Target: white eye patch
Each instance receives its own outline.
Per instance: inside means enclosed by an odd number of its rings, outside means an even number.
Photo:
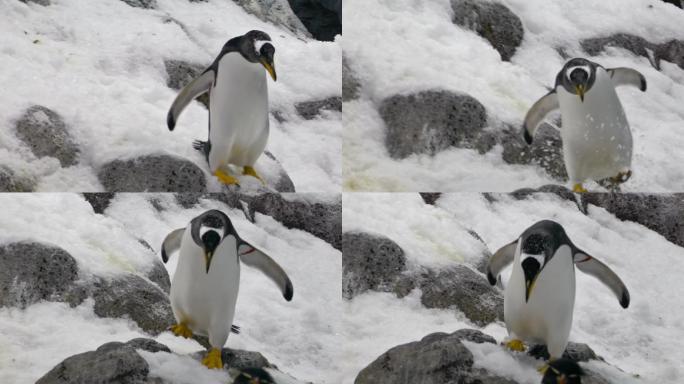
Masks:
[[[566,72],[566,76],[568,80],[571,80],[570,76],[572,72],[576,69],[580,69],[584,70],[588,77],[590,73],[590,67],[585,65],[586,66],[575,66],[568,68]]]
[[[254,44],[255,52],[258,53],[259,53],[263,45],[267,43],[268,43],[272,42],[268,40],[256,40]]]
[[[544,264],[544,259],[545,259],[543,254],[535,255],[528,254],[524,253],[522,253],[521,256],[521,262],[528,258],[532,258],[536,260],[539,264],[541,266],[545,265]]]

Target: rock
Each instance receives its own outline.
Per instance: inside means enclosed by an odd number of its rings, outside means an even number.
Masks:
[[[661,44],[656,48],[655,53],[655,65],[657,69],[660,69],[660,61],[664,60],[675,64],[682,69],[684,69],[684,40],[671,40],[671,41]]]
[[[537,130],[532,144],[528,146],[522,138],[522,134],[510,128],[501,132],[500,140],[503,147],[503,152],[502,157],[505,162],[511,164],[528,164],[533,163],[543,168],[550,176],[559,181],[566,181],[568,178],[564,162],[562,148],[562,141],[559,132],[548,124],[542,124]]]
[[[406,267],[406,258],[400,246],[390,239],[383,236],[360,232],[348,232],[343,234],[342,241],[343,263],[343,270],[342,285],[343,297],[349,299],[368,290],[391,292],[394,284]]]
[[[348,101],[359,98],[360,82],[356,76],[350,68],[346,56],[343,56],[342,79],[342,101]]]
[[[574,360],[578,362],[586,362],[592,360],[599,360],[603,361],[603,359],[597,356],[593,350],[586,344],[580,343],[569,342],[564,352],[562,357]],[[546,345],[535,345],[530,348],[527,353],[532,356],[538,359],[548,360],[550,358]]]
[[[292,10],[315,39],[325,41],[334,41],[336,35],[342,35],[342,0],[288,0],[290,6]]]
[[[63,120],[57,113],[43,106],[35,105],[28,109],[22,117],[16,122],[16,129],[17,137],[27,145],[35,156],[39,158],[48,156],[56,158],[60,163],[62,167],[68,167],[76,164],[80,150],[69,133]]]
[[[0,192],[31,192],[35,189],[35,184],[32,180],[27,180],[17,176],[11,169],[5,166],[0,166]]]
[[[18,0],[24,3],[35,3],[40,5],[47,6],[51,4],[50,1],[51,0]]]
[[[565,200],[576,202],[574,193],[570,190],[563,186],[559,185],[549,184],[550,185],[545,185],[536,189],[530,188],[525,188],[513,191],[510,195],[514,198],[518,200],[522,200],[526,199],[530,196],[537,194],[543,193],[547,194],[548,193],[554,194],[560,197]]]
[[[301,102],[294,105],[298,114],[307,120],[313,119],[320,114],[322,110],[342,111],[342,98],[339,96],[333,96],[320,100]]]
[[[473,356],[469,349],[463,345],[462,341],[467,340],[476,343],[495,343],[494,339],[476,330],[462,329],[451,334],[439,333],[428,335],[419,341],[397,346],[387,351],[360,372],[355,380],[355,384],[415,383],[428,384],[484,383],[497,384],[515,384],[514,381],[492,375],[483,370],[473,368]]]
[[[156,0],[120,0],[132,7],[142,8],[147,9],[153,9],[157,8]]]
[[[438,193],[434,193],[420,192],[419,194],[425,203],[431,205],[435,205],[436,201],[441,197],[441,193],[437,192]]]
[[[60,363],[38,380],[35,384],[70,384],[85,383],[116,384],[142,384],[147,383],[147,377],[149,373],[149,364],[135,350],[142,349],[152,352],[164,351],[170,352],[169,348],[151,339],[134,339],[126,343],[114,342],[107,343],[101,346],[96,350],[83,353],[72,356]]]
[[[167,86],[175,90],[179,90],[201,74],[206,69],[207,65],[189,63],[181,60],[165,60],[164,63],[167,75]],[[194,99],[202,104],[207,108],[209,108],[209,93],[205,93]]]
[[[464,313],[466,317],[479,326],[484,326],[497,320],[503,321],[503,297],[501,293],[489,284],[485,277],[466,266],[461,264],[437,271],[430,270],[422,276],[417,284],[422,291],[421,302],[426,308],[450,308],[454,307]]]
[[[161,289],[148,281],[136,275],[128,274],[112,280],[101,280],[93,286],[94,312],[100,317],[109,317],[118,318],[126,316],[138,324],[138,326],[146,332],[156,335],[164,331],[175,322],[169,299]]]
[[[392,158],[404,158],[414,153],[426,153],[432,155],[451,146],[470,148],[475,148],[483,135],[483,129],[487,122],[487,115],[484,106],[475,99],[467,95],[456,94],[446,91],[433,90],[407,95],[395,95],[382,101],[379,111],[387,127],[386,146]],[[482,154],[492,147],[488,148],[478,148]]]
[[[206,192],[206,180],[203,172],[196,164],[184,159],[167,155],[147,155],[127,160],[113,160],[103,166],[98,173],[98,177],[107,192]]]
[[[101,192],[103,193],[83,193],[83,196],[88,203],[92,206],[95,213],[99,214],[103,214],[108,207],[111,201],[115,197],[114,193]]]
[[[247,12],[254,15],[261,20],[275,25],[284,27],[297,35],[301,37],[311,37],[306,28],[289,5],[287,0],[232,0],[239,5]]]
[[[295,192],[295,187],[293,182],[285,170],[282,165],[275,157],[272,153],[268,151],[264,151],[264,156],[270,160],[270,168],[275,170],[274,174],[264,175],[262,176],[266,181],[275,191],[280,192]]]
[[[451,0],[451,5],[454,12],[453,22],[456,24],[474,31],[479,35],[489,41],[492,46],[500,53],[502,60],[509,61],[522,41],[524,34],[522,23],[519,17],[512,12],[504,5],[497,2],[491,2],[471,0]]]
[[[682,0],[662,0],[662,1],[673,5],[679,8],[683,8],[684,6],[684,2],[683,4]]]
[[[236,369],[253,368],[274,367],[261,353],[257,352],[235,349],[223,348],[221,355],[224,367]],[[200,360],[206,355],[207,351],[200,351],[192,354],[193,358]]]
[[[170,286],[171,284],[169,275],[167,270],[163,263],[159,258],[155,258],[153,267],[147,274],[147,278],[151,281],[157,284],[166,294],[170,294]]]
[[[199,203],[199,200],[206,194],[200,193],[178,193],[174,194],[176,202],[178,205],[185,209],[188,209],[193,207]]]
[[[73,287],[78,275],[78,268],[76,260],[68,253],[62,249],[54,246],[32,242],[19,242],[0,245],[0,306],[13,306],[23,308],[42,300],[55,301],[66,301],[70,291]]]
[[[639,56],[649,57],[648,50],[653,51],[655,50],[655,45],[640,37],[626,33],[618,33],[607,37],[591,38],[583,40],[579,43],[584,51],[593,56],[597,55],[604,51],[606,47],[615,47],[627,50]]]

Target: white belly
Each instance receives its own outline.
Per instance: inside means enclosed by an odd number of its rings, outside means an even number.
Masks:
[[[567,344],[572,323],[575,294],[575,278],[573,260],[571,256],[569,247],[565,245],[560,248],[558,252],[543,269],[537,279],[528,301],[525,303],[525,284],[524,275],[519,258],[521,253],[516,252],[511,277],[506,287],[504,298],[504,313],[505,321],[508,332],[511,337],[531,343],[546,344],[553,358],[561,356]]]
[[[195,334],[208,336],[212,345],[219,348],[225,344],[233,321],[237,297],[239,288],[240,268],[235,249],[235,239],[228,236],[216,249],[208,274],[206,270],[206,266],[202,249],[193,242],[189,225],[183,236],[177,268],[172,281],[170,293],[170,298],[173,311],[178,323],[185,322]]]
[[[266,72],[262,65],[248,62],[237,52],[225,54],[219,64],[216,85],[210,90],[210,132],[209,137],[212,145],[209,161],[212,172],[218,167],[230,164],[240,166],[253,165],[264,150],[269,135],[268,94]]]
[[[558,86],[557,91],[562,117],[562,123],[561,133],[563,144],[564,159],[571,182],[580,183],[588,179],[597,180],[615,176],[619,173],[629,170],[631,166],[632,146],[632,138],[629,125],[624,111],[609,76],[603,69],[599,68],[596,73],[596,80],[591,89],[585,95],[584,103],[577,95],[566,92],[564,88]]]

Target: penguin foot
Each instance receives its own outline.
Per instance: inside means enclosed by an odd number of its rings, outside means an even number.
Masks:
[[[182,322],[179,324],[177,324],[170,327],[170,329],[174,334],[175,336],[187,338],[191,338],[193,335],[192,331],[188,328],[186,323]]]
[[[243,171],[243,175],[246,175],[254,177],[258,179],[264,186],[265,184],[265,183],[263,179],[258,175],[253,167],[249,166],[244,166]]]
[[[576,193],[586,193],[588,192],[583,186],[581,183],[578,183],[573,186],[573,192]]]
[[[212,369],[223,369],[223,363],[221,357],[221,349],[217,348],[211,348],[207,354],[205,358],[202,359],[202,364],[206,366],[207,368]]]
[[[525,351],[525,347],[524,343],[520,340],[516,339],[512,339],[505,343],[505,346],[509,349],[515,351],[521,352]]]
[[[227,185],[231,185],[236,184],[234,185],[239,185],[239,184],[238,180],[234,177],[230,175],[219,169],[214,174],[221,182]]]

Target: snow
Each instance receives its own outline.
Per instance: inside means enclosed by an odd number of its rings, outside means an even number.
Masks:
[[[631,382],[634,374],[650,382],[677,383],[684,372],[680,362],[684,360],[684,353],[678,341],[684,336],[681,326],[684,322],[680,298],[674,292],[681,290],[684,250],[640,224],[620,220],[601,208],[590,205],[586,216],[581,213],[573,202],[565,201],[554,195],[538,195],[520,202],[509,195],[493,194],[494,203],[481,194],[469,193],[443,194],[435,207],[422,203],[418,194],[353,193],[344,195],[344,230],[364,230],[385,235],[400,244],[413,265],[430,265],[450,254],[461,252],[468,245],[452,239],[467,238],[466,229],[472,229],[482,238],[491,253],[515,239],[529,226],[539,220],[550,219],[562,224],[571,240],[578,246],[606,264],[619,275],[630,291],[631,303],[628,309],[622,309],[614,295],[595,278],[576,271],[577,288],[574,318],[570,341],[586,343],[609,363],[625,371],[624,373],[597,363],[581,364],[588,368],[599,371],[614,382]],[[432,332],[453,332],[464,327],[480,329],[500,342],[508,336],[503,321],[480,328],[471,323],[457,310],[426,309],[420,305],[419,292],[415,291],[401,300],[390,293],[368,292],[345,303],[345,316],[343,322],[349,347],[350,360],[345,370],[343,382],[352,382],[358,372],[385,351],[397,345],[415,341]],[[541,377],[533,375],[540,362],[504,350],[498,346],[477,345],[470,342],[469,346],[475,357],[475,365],[517,380],[522,383],[538,383]],[[474,249],[470,258],[464,258],[464,262],[471,265],[478,260]],[[510,273],[508,268],[501,273],[505,284]],[[430,238],[423,237],[425,232],[433,232]],[[451,233],[440,227],[451,227]]]
[[[525,32],[524,39],[510,62],[501,61],[500,56],[487,41],[471,31],[453,24],[450,0],[415,1],[411,0],[379,1],[369,4],[362,0],[348,0],[344,6],[345,33],[343,48],[351,69],[362,83],[360,99],[344,103],[344,140],[343,157],[344,189],[352,191],[502,191],[559,183],[547,175],[540,167],[506,164],[501,157],[501,145],[484,155],[468,149],[450,148],[434,156],[415,154],[400,160],[392,159],[385,148],[386,128],[376,109],[382,100],[396,94],[407,94],[430,89],[439,89],[468,94],[479,100],[488,109],[489,129],[499,129],[502,122],[521,128],[524,116],[533,103],[547,92],[564,62],[556,49],[562,46],[570,56],[585,56],[579,46],[579,40],[622,32],[634,34],[655,43],[684,38],[684,13],[661,1],[621,0],[592,1],[502,0],[522,21]],[[630,123],[634,139],[633,176],[623,187],[623,191],[647,191],[656,192],[679,191],[684,187],[684,154],[680,149],[684,141],[684,132],[679,128],[684,115],[680,107],[684,89],[684,71],[673,64],[664,62],[662,72],[655,70],[646,58],[636,57],[630,52],[614,48],[590,59],[607,67],[628,66],[640,71],[647,78],[648,88],[646,94],[629,87],[618,88],[618,93]],[[602,190],[596,183],[588,183],[588,188]]]
[[[282,123],[272,118],[270,139],[266,149],[273,153],[291,177],[298,191],[330,192],[339,190],[341,183],[341,113],[329,112],[309,122],[296,115],[294,103],[339,95],[341,86],[341,49],[339,43],[304,39],[248,14],[234,2],[216,1],[192,3],[186,0],[159,0],[157,10],[134,9],[121,1],[55,0],[47,8],[33,3],[26,4],[13,0],[1,0],[0,30],[4,43],[0,49],[0,62],[3,69],[0,78],[4,91],[0,96],[0,162],[9,166],[19,175],[36,180],[38,191],[98,191],[103,189],[96,176],[98,169],[108,161],[158,153],[179,156],[190,160],[208,173],[206,159],[190,145],[194,139],[206,139],[209,113],[199,103],[186,107],[173,133],[166,128],[166,114],[177,92],[167,87],[164,60],[173,59],[208,65],[228,39],[256,28],[267,32],[274,41],[278,82],[269,81],[271,111],[279,111],[288,120]],[[53,158],[37,159],[14,134],[14,122],[33,104],[43,105],[59,113],[81,149],[78,165],[62,169]],[[256,165],[257,170],[270,167],[263,155]],[[218,192],[221,185],[210,177],[209,188]]]
[[[114,276],[127,272],[145,273],[155,257],[160,259],[159,250],[164,237],[173,229],[184,226],[195,216],[209,209],[220,209],[228,214],[240,235],[272,256],[287,272],[294,286],[294,296],[292,302],[286,302],[276,287],[262,273],[248,267],[242,268],[241,284],[236,311],[235,323],[241,327],[241,334],[229,336],[226,347],[261,352],[267,359],[288,374],[300,380],[334,384],[337,367],[342,363],[339,334],[342,302],[340,292],[341,270],[341,253],[326,242],[304,231],[288,229],[268,216],[256,213],[256,224],[247,221],[240,210],[231,209],[217,201],[202,199],[197,207],[184,209],[177,205],[173,194],[117,194],[103,215],[95,214],[80,194],[0,194],[0,205],[7,210],[0,221],[0,243],[32,239],[62,247],[74,256],[85,279],[94,274]],[[91,350],[108,341],[127,341],[136,337],[149,337],[129,319],[99,319],[93,312],[91,299],[72,310],[67,304],[42,302],[30,306],[24,310],[13,308],[0,308],[0,337],[3,347],[0,357],[0,382],[32,383],[55,365],[71,355]],[[155,338],[178,355],[142,353],[152,372],[168,378],[177,376],[177,383],[191,382],[193,378],[202,377],[206,383],[225,383],[226,373],[210,373],[184,355],[204,349],[196,342],[175,337],[168,331]],[[172,276],[178,256],[174,254],[166,266]],[[151,252],[137,240],[143,239],[157,251]],[[323,201],[331,201],[332,197],[325,196]]]

